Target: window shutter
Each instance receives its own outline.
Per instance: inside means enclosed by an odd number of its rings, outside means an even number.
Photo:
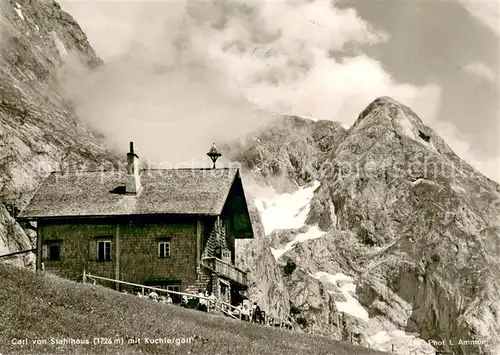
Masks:
[[[48,245],[43,245],[42,248],[42,260],[47,260],[48,256]]]
[[[90,240],[89,243],[89,260],[95,261],[96,259],[97,261],[97,241],[93,240]]]
[[[105,244],[105,260],[107,261],[112,260],[112,242],[110,241],[106,243]]]

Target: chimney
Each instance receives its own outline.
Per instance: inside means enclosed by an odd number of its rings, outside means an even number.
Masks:
[[[141,187],[141,185],[139,173],[140,172],[139,159],[138,155],[134,153],[134,151],[133,142],[130,142],[130,150],[128,154],[127,152],[127,171],[128,175],[132,175],[134,176],[135,184],[135,193],[138,193]]]
[[[130,176],[131,175],[134,173],[134,161],[136,157],[138,160],[138,156],[134,153],[133,146],[133,142],[130,142],[130,150],[128,154],[127,152],[127,172]]]

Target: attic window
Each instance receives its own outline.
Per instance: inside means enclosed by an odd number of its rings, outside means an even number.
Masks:
[[[431,137],[420,130],[419,131],[419,137],[424,140],[424,141],[429,142]]]
[[[120,185],[114,188],[114,189],[110,191],[110,193],[119,194],[125,194],[126,192],[126,186],[124,185]]]

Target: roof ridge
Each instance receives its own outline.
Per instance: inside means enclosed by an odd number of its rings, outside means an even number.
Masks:
[[[106,173],[102,171],[84,172],[54,172],[39,188],[27,206],[18,217],[31,219],[67,216],[99,215],[101,216],[157,214],[206,214],[215,215],[220,214],[227,200],[229,193],[240,173],[238,168],[226,168],[216,169],[210,168],[160,169],[153,171],[144,170],[140,174],[143,188],[142,193],[133,199],[109,192],[117,186],[127,183],[128,177],[133,179],[133,175],[128,175],[126,171],[111,171]]]

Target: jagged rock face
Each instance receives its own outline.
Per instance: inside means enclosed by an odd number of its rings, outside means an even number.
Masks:
[[[243,270],[248,272],[249,296],[251,300],[259,301],[259,305],[262,310],[274,317],[285,319],[289,312],[289,299],[283,279],[280,266],[275,263],[274,258],[271,252],[271,239],[264,235],[263,228],[257,209],[252,199],[248,199],[250,215],[254,231],[255,239],[250,241],[245,239],[236,241],[236,265]]]
[[[316,130],[315,126],[324,123],[291,121],[274,142],[270,133],[268,140],[256,139],[241,151],[242,157],[251,152],[260,152],[239,161],[250,168],[249,174],[268,176],[270,171],[256,171],[254,161],[261,165],[278,160],[291,186],[307,182],[308,178],[297,175],[290,158],[296,154],[296,141],[304,142],[300,155],[311,164],[311,177],[322,182],[311,201],[307,224],[317,225],[327,232],[323,237],[298,244],[277,262],[285,268],[285,260],[295,263],[297,271],[284,278],[293,311],[310,322],[304,328],[340,337],[342,333],[359,334],[359,343],[366,344],[376,328],[374,324],[385,324],[410,333],[417,333],[425,340],[446,340],[441,349],[453,350],[457,354],[500,354],[500,289],[499,285],[500,223],[500,186],[477,172],[455,154],[441,138],[407,107],[387,97],[382,97],[370,104],[346,132],[323,137],[323,151],[311,132],[328,132],[324,128]],[[357,298],[369,314],[369,320],[338,327],[333,320],[338,312],[331,304],[331,299],[318,293],[318,281],[309,279],[317,272],[341,273],[355,278]],[[292,239],[281,231],[279,239],[270,236],[272,248],[276,248]],[[460,339],[477,343],[458,345]],[[254,248],[269,246],[257,243]]]
[[[345,130],[340,123],[329,121],[313,121],[295,116],[283,116],[261,130],[250,135],[243,141],[224,147],[223,150],[227,150],[229,158],[242,164],[243,171],[248,172],[256,181],[264,182],[279,191],[290,191],[315,179],[321,163],[345,134]]]
[[[36,237],[36,233],[29,234],[28,231],[24,231],[10,214],[3,203],[0,206],[0,236],[1,236],[0,240],[3,244],[3,248],[0,248],[0,253],[3,254],[16,251],[29,249],[32,240],[34,241]],[[31,268],[35,267],[35,258],[33,253],[29,253],[21,256],[7,259],[2,261],[22,267],[23,266]]]
[[[328,121],[321,121],[315,122],[295,116],[283,116],[260,131],[252,134],[242,141],[223,147],[230,159],[241,163],[247,192],[254,229],[255,239],[248,241],[237,241],[238,264],[242,269],[249,270],[250,292],[250,298],[257,300],[263,309],[274,316],[284,319],[290,314],[290,300],[283,276],[283,267],[277,264],[271,252],[271,248],[276,246],[274,236],[266,236],[255,204],[251,186],[256,183],[265,183],[280,192],[291,191],[299,185],[304,185],[314,180],[318,173],[319,165],[326,155],[345,134],[345,130],[339,123]]]
[[[361,289],[371,289],[372,299],[367,305],[378,299],[382,290],[374,285],[377,278],[382,279],[392,293],[412,305],[414,309],[406,324],[406,330],[419,332],[422,337],[430,339],[449,339],[456,344],[461,339],[488,340],[488,345],[475,349],[480,353],[498,350],[498,343],[492,345],[491,334],[500,334],[500,323],[497,314],[500,304],[498,279],[500,242],[499,225],[500,198],[499,185],[476,172],[467,164],[457,157],[436,133],[423,125],[422,121],[408,108],[388,98],[381,98],[372,103],[360,116],[332,156],[333,166],[324,177],[325,182],[316,197],[321,200],[330,199],[335,209],[336,223],[333,229],[356,231],[359,243],[375,248],[384,247],[378,254],[358,259],[362,278]],[[456,346],[452,349],[459,354],[472,354],[470,346]],[[348,168],[341,176],[339,166]]]
[[[34,242],[12,218],[29,200],[41,181],[53,170],[111,167],[118,159],[116,153],[107,151],[103,146],[100,138],[79,122],[69,100],[64,94],[64,82],[68,75],[83,72],[101,63],[90,46],[85,35],[71,16],[63,12],[54,0],[24,1],[9,1],[1,0],[0,5],[0,107],[0,254],[29,249]]]

